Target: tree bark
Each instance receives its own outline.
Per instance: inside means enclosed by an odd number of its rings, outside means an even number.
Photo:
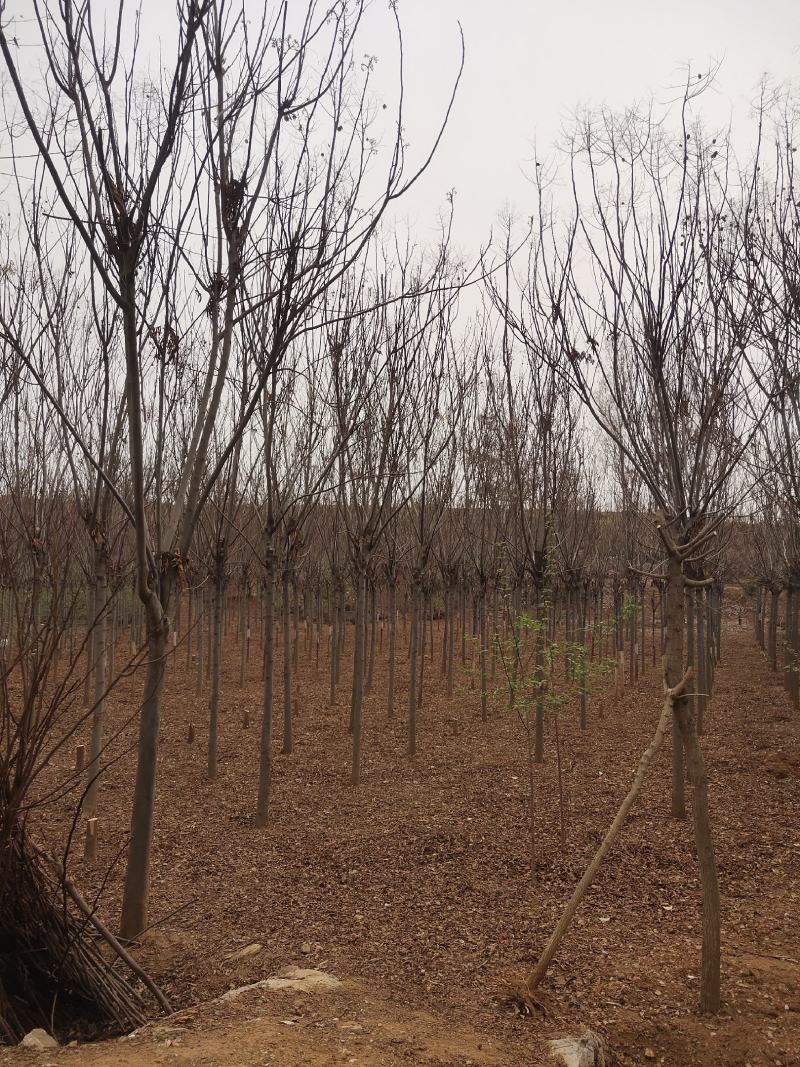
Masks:
[[[274,697],[274,636],[275,594],[277,559],[270,545],[267,549],[265,561],[266,571],[264,594],[264,631],[265,637],[263,691],[263,709],[259,757],[259,774],[255,826],[260,827],[267,826],[272,785],[272,744]]]
[[[154,809],[161,702],[165,672],[168,630],[168,621],[157,602],[149,604],[147,614],[148,638],[148,657],[143,699],[139,719],[137,763],[126,874],[123,895],[120,931],[123,940],[133,940],[146,928],[149,898],[149,877],[154,821]]]

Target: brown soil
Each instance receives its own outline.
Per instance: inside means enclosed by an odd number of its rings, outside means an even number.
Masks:
[[[294,965],[322,968],[346,981],[343,990],[318,996],[260,993],[186,1015],[175,1046],[151,1035],[78,1050],[81,1064],[182,1064],[534,1064],[543,1061],[546,1038],[590,1027],[604,1036],[621,1064],[718,1065],[722,1067],[800,1064],[800,784],[798,727],[778,676],[772,675],[747,626],[734,613],[726,620],[721,663],[704,739],[723,903],[723,1009],[714,1019],[696,1014],[700,960],[700,897],[691,826],[669,816],[669,751],[663,750],[632,816],[577,916],[542,987],[546,1017],[514,1017],[492,1001],[495,977],[531,965],[622,799],[661,709],[661,681],[654,667],[617,702],[606,680],[591,697],[589,729],[581,735],[573,693],[559,711],[567,806],[567,847],[560,846],[554,731],[550,715],[545,765],[537,770],[536,865],[532,871],[526,813],[525,747],[520,726],[499,695],[489,721],[481,724],[471,669],[459,669],[458,691],[448,699],[439,672],[439,649],[426,666],[416,761],[405,756],[404,709],[407,662],[400,654],[398,719],[386,720],[384,656],[366,704],[363,784],[349,787],[348,673],[346,668],[336,709],[327,707],[327,656],[317,670],[301,648],[295,754],[277,756],[271,827],[254,829],[260,687],[257,633],[247,687],[239,689],[237,637],[231,633],[226,651],[218,781],[206,782],[204,739],[208,687],[199,697],[180,646],[171,669],[163,726],[151,909],[152,929],[137,952],[179,1010]],[[120,758],[101,787],[99,861],[90,867],[75,855],[71,875],[90,896],[113,865],[100,910],[112,924],[117,915],[134,765],[131,753]],[[38,816],[37,834],[55,846],[68,815],[67,806]],[[120,687],[110,718],[120,723],[136,711],[138,681]],[[254,941],[262,950],[230,962],[225,956]],[[197,726],[197,742],[186,743],[190,715]],[[66,752],[53,773],[64,773],[72,758]],[[243,708],[250,708],[250,726],[242,727]]]

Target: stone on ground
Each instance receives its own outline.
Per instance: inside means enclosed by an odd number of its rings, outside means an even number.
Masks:
[[[49,1049],[59,1047],[57,1041],[48,1033],[44,1029],[36,1028],[26,1034],[20,1043],[22,1047],[37,1049]]]
[[[602,1039],[589,1029],[579,1037],[569,1037],[550,1041],[550,1050],[553,1057],[561,1061],[564,1067],[606,1067],[606,1058]]]

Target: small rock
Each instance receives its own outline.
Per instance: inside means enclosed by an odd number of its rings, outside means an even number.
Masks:
[[[302,944],[300,949],[301,953],[307,955],[311,954],[312,950],[312,944],[307,941]]]
[[[251,991],[259,989],[266,989],[275,991],[284,990],[300,992],[310,992],[323,991],[339,987],[342,983],[332,975],[319,970],[288,967],[281,974],[247,985],[231,989],[219,997],[219,1001],[229,1001]]]
[[[266,980],[266,987],[273,990],[292,990],[302,992],[332,989],[338,987],[341,983],[337,978],[320,970],[289,967],[281,974]]]
[[[233,961],[248,957],[261,951],[262,947],[261,943],[252,943],[232,953],[225,957],[226,961]]]
[[[21,1042],[22,1047],[37,1049],[49,1049],[59,1047],[57,1041],[48,1033],[43,1029],[39,1028],[35,1028],[25,1035]]]
[[[561,1060],[565,1067],[606,1067],[606,1060],[604,1044],[601,1038],[592,1031],[587,1029],[583,1035],[577,1038],[569,1037],[550,1041],[550,1051],[552,1056]]]

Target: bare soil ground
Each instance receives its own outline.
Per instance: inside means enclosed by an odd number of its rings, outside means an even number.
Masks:
[[[471,669],[460,669],[456,693],[448,699],[436,657],[427,663],[415,761],[405,755],[405,638],[400,643],[398,719],[387,721],[384,656],[366,703],[363,784],[349,786],[348,671],[344,672],[337,708],[328,707],[326,655],[318,672],[301,648],[295,753],[277,756],[271,825],[265,832],[254,829],[260,692],[258,639],[244,690],[238,685],[238,650],[232,634],[226,648],[218,781],[205,781],[205,733],[208,687],[200,697],[180,647],[170,668],[161,753],[150,930],[137,953],[182,1014],[136,1038],[48,1054],[6,1053],[11,1059],[138,1067],[151,1063],[202,1064],[536,1064],[545,1061],[546,1038],[590,1027],[604,1036],[620,1064],[714,1065],[732,1067],[800,1064],[800,742],[780,676],[771,675],[746,620],[727,610],[722,659],[704,740],[723,903],[723,1009],[714,1019],[696,1014],[700,953],[700,897],[691,822],[675,822],[669,815],[669,750],[664,748],[628,823],[577,916],[542,989],[545,1017],[514,1017],[492,999],[496,976],[531,966],[630,784],[637,760],[652,735],[662,702],[660,673],[653,667],[617,701],[607,680],[591,698],[588,730],[581,734],[574,697],[559,712],[567,808],[567,847],[560,845],[555,746],[551,715],[544,766],[537,769],[536,863],[532,870],[526,815],[525,745],[520,725],[498,695],[489,721],[482,724]],[[134,765],[119,741],[120,758],[101,787],[99,856],[94,866],[74,857],[71,874],[89,897],[106,880],[101,912],[112,924],[117,916]],[[236,1001],[195,1009],[226,990],[273,975],[289,964],[321,968],[345,980],[341,991],[317,995],[256,992]],[[66,807],[39,816],[36,832],[45,844],[58,842],[68,812]],[[137,709],[139,679],[117,692],[109,721],[120,723]],[[262,948],[234,961],[225,957],[254,942]],[[198,727],[195,744],[186,743],[190,715]]]

